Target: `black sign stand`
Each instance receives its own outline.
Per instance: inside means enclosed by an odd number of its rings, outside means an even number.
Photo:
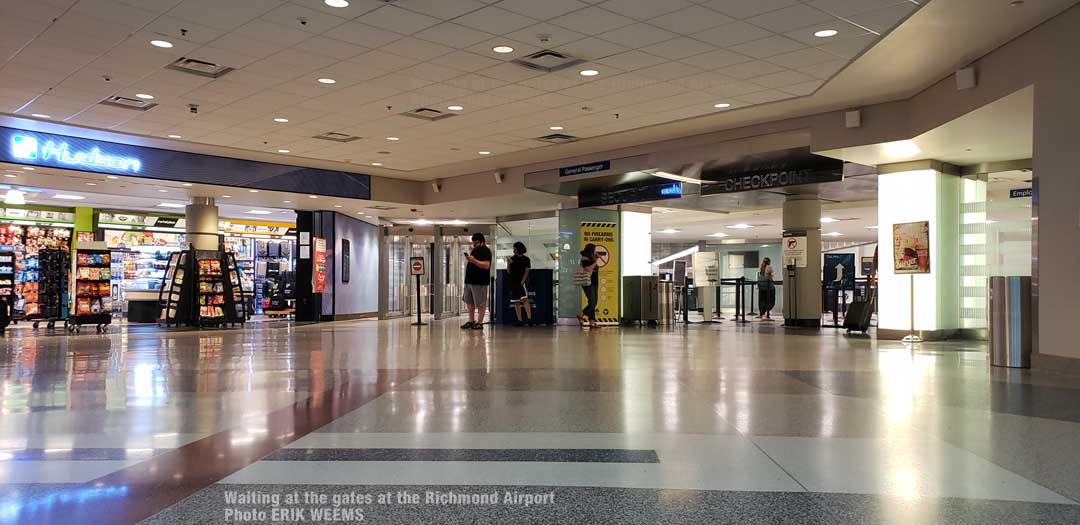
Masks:
[[[421,305],[421,274],[416,274],[416,295],[417,299],[416,304],[417,321],[411,324],[414,326],[425,326],[427,323],[422,322],[421,313],[422,310]]]

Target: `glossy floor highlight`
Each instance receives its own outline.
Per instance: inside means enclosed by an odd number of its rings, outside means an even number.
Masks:
[[[759,323],[579,331],[576,327],[459,329],[456,319],[416,328],[400,320],[344,322],[302,326],[268,322],[241,330],[168,332],[124,329],[105,335],[10,336],[0,342],[3,402],[0,414],[0,522],[59,523],[79,514],[83,523],[136,523],[314,522],[329,517],[345,522],[388,523],[447,522],[536,523],[837,522],[1080,522],[1080,428],[1080,382],[1073,376],[989,368],[981,342],[926,343],[914,348],[831,331],[805,332]]]

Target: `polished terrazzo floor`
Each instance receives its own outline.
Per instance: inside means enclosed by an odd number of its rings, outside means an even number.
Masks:
[[[107,334],[30,336],[21,330],[0,341],[0,523],[135,523],[943,523],[1078,523],[1080,519],[1080,382],[1075,376],[989,368],[983,343],[927,343],[913,348],[832,331],[804,332],[761,323],[579,331],[576,327],[459,329],[457,319],[416,328],[401,320],[344,322],[302,326],[270,322],[238,330],[165,332],[119,328]]]

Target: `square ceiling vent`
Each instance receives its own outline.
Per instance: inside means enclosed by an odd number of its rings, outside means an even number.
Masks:
[[[455,113],[445,112],[430,108],[422,107],[401,113],[400,115],[429,121],[436,121],[455,116]]]
[[[358,136],[352,136],[347,134],[336,132],[328,132],[312,137],[321,140],[325,140],[343,143],[346,143],[362,139]]]
[[[165,67],[168,69],[210,78],[219,78],[234,70],[233,68],[191,58],[186,57],[182,57]]]
[[[99,102],[103,105],[128,109],[139,111],[146,111],[157,106],[157,104],[146,100],[129,98],[121,96],[113,96]]]
[[[554,72],[585,62],[582,59],[551,50],[543,50],[512,61],[514,63],[530,69],[548,72]]]
[[[536,140],[543,142],[554,144],[562,144],[572,142],[580,139],[574,136],[569,135],[560,133],[556,133],[536,138]]]

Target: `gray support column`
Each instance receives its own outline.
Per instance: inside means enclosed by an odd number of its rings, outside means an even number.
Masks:
[[[431,284],[434,288],[433,304],[431,310],[434,319],[441,319],[444,317],[445,278],[445,248],[443,240],[444,230],[443,226],[434,226],[434,233],[433,256],[432,258]]]
[[[218,219],[218,211],[213,197],[193,197],[190,204],[186,206],[185,218],[186,236],[187,242],[193,245],[196,250],[218,250],[219,246]]]
[[[388,298],[390,291],[389,280],[390,264],[389,259],[390,255],[389,244],[390,235],[387,227],[379,226],[379,233],[378,286],[378,318],[381,320],[388,318]]]
[[[820,327],[822,311],[821,274],[821,202],[814,188],[811,193],[788,195],[783,207],[783,228],[785,232],[797,231],[807,233],[806,267],[795,268],[794,287],[790,282],[789,273],[784,261],[773,265],[778,277],[784,281],[784,299],[783,303],[785,324],[789,326]]]

